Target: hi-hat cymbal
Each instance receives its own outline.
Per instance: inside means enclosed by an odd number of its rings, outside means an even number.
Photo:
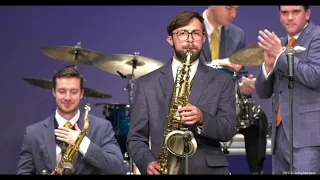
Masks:
[[[25,81],[32,85],[36,85],[35,86],[47,89],[52,89],[53,85],[52,80],[39,79],[31,78],[24,78]],[[108,93],[97,90],[92,89],[90,88],[84,87],[84,95],[85,97],[98,98],[110,98],[113,97],[109,94]]]
[[[258,44],[254,44],[254,45],[249,46],[246,48],[240,50],[231,55],[231,56],[229,59],[230,62],[236,64],[247,66],[255,66],[262,65],[263,63],[263,49],[258,46]]]
[[[41,48],[40,51],[44,54],[52,58],[69,62],[73,63],[75,62],[76,52],[77,54],[77,59],[76,64],[92,65],[92,60],[99,56],[103,55],[102,54],[92,50],[82,48],[79,42],[77,45],[73,47],[71,46],[46,46]]]
[[[162,66],[164,63],[161,62],[153,59],[142,56],[137,55],[125,54],[111,54],[113,55],[108,55],[100,56],[93,60],[93,64],[102,70],[108,72],[112,74],[119,75],[118,70],[121,74],[125,75],[132,74],[133,64],[133,59],[137,60],[136,64],[136,68],[134,70],[134,78],[138,78],[139,77],[155,70]]]

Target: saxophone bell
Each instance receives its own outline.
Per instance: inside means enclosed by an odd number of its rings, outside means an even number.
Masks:
[[[197,148],[197,143],[194,137],[192,132],[186,129],[182,130],[175,130],[171,132],[166,136],[165,143],[167,148],[170,152],[176,156],[181,157],[185,157],[186,153],[190,156],[191,156],[196,152]],[[187,143],[188,147],[188,152],[184,152],[185,143]]]
[[[73,164],[69,162],[66,162],[63,167],[64,171],[64,175],[72,175],[74,171]]]

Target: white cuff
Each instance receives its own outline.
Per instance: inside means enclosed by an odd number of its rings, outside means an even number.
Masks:
[[[84,157],[89,147],[90,143],[91,142],[89,138],[85,136],[80,144],[79,151],[83,156]]]

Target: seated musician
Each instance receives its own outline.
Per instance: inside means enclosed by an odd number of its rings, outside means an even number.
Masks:
[[[81,140],[79,144],[74,143],[79,138],[85,123],[85,113],[79,110],[79,105],[84,93],[83,84],[84,80],[74,67],[67,67],[60,70],[54,75],[52,92],[56,100],[57,108],[55,112],[44,120],[29,126],[26,129],[17,167],[16,174],[61,174],[66,174],[66,169],[70,169],[72,174],[126,174],[123,157],[118,143],[114,136],[114,132],[110,122],[104,119],[99,118],[90,114],[86,116],[89,123],[87,134]],[[78,156],[72,157],[73,153],[68,154],[68,145],[76,144],[74,148],[79,148]],[[70,163],[59,164],[66,161],[65,157],[71,157],[75,164]],[[71,124],[71,129],[66,127]]]

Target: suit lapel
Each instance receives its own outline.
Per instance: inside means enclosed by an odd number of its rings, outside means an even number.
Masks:
[[[197,70],[197,71],[193,80],[192,83],[191,93],[189,99],[189,103],[195,105],[196,105],[201,95],[206,87],[208,83],[210,78],[213,78],[205,75],[208,71],[209,70],[205,68],[206,66],[201,63],[199,63]]]
[[[295,46],[299,46],[304,43],[302,42],[304,41],[308,41],[307,35],[308,36],[312,30],[314,25],[311,23],[309,23],[306,28],[302,31],[294,45]]]
[[[219,58],[222,59],[226,57],[227,55],[228,45],[230,40],[229,35],[229,29],[227,25],[226,27],[222,27],[221,30],[221,38],[220,43],[219,54]]]
[[[54,115],[53,115],[48,118],[47,119],[44,124],[45,128],[44,133],[43,131],[44,142],[46,146],[44,147],[46,147],[49,159],[49,162],[48,167],[50,170],[54,170],[56,165],[56,145],[54,133]]]
[[[163,91],[165,99],[166,99],[166,105],[170,106],[171,95],[172,97],[173,85],[174,85],[172,69],[171,65],[172,59],[171,60],[163,66],[160,70],[161,74],[159,77],[160,85]]]
[[[47,119],[44,124],[45,128],[46,127],[44,132],[43,135],[45,143],[46,147],[45,145],[48,154],[49,160],[48,168],[53,171],[55,168],[57,164],[56,161],[56,143],[54,133],[54,115],[53,115]],[[82,131],[84,124],[84,115],[81,111],[80,113],[80,116],[78,122],[78,126]],[[77,160],[79,157],[78,155]],[[76,162],[75,167],[77,164]]]
[[[206,62],[211,62],[212,61],[211,58],[211,52],[209,42],[210,41],[206,40],[203,46],[202,52],[205,58]],[[211,38],[209,37],[207,36],[207,38]]]

